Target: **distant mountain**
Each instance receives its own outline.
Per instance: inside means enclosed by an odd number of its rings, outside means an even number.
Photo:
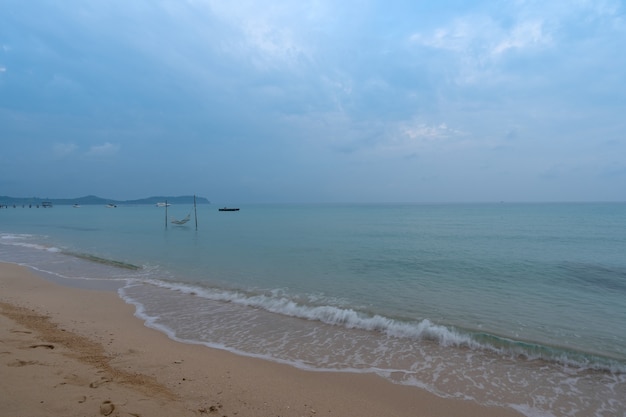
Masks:
[[[40,205],[45,201],[50,202],[54,205],[71,205],[75,204],[84,205],[104,205],[108,204],[125,205],[138,205],[155,204],[159,202],[167,202],[173,204],[193,204],[194,196],[155,196],[141,199],[129,200],[117,200],[107,199],[92,195],[70,199],[30,197],[21,198],[6,196],[0,196],[0,205],[6,205],[10,206],[15,205]],[[209,200],[203,197],[196,197],[196,204],[210,204]]]

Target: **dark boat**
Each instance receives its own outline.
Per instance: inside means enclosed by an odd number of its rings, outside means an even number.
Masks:
[[[224,207],[222,208],[217,209],[220,211],[238,211],[241,209],[237,208],[233,208]]]

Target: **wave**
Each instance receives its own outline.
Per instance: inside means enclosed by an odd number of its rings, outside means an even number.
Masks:
[[[101,257],[90,254],[68,251],[62,251],[62,253],[66,255],[71,256],[92,262],[100,263],[106,265],[137,271],[143,267],[126,262]]]
[[[58,253],[80,259],[105,265],[131,270],[136,271],[141,269],[143,267],[123,261],[106,258],[87,253],[66,250],[53,246],[49,246],[39,243],[33,243],[28,240],[36,236],[33,235],[24,234],[16,234],[0,233],[0,243],[11,246],[21,247],[29,249],[39,250],[49,252]]]
[[[614,358],[530,341],[516,340],[498,335],[434,323],[427,318],[419,321],[402,320],[342,307],[322,299],[296,299],[279,290],[263,293],[253,293],[170,282],[151,278],[157,273],[162,273],[147,267],[85,253],[71,251],[31,241],[32,235],[3,233],[0,236],[0,243],[11,246],[16,246],[69,256],[90,262],[118,268],[128,271],[120,276],[110,277],[130,283],[147,283],[169,289],[199,296],[210,300],[233,303],[241,306],[254,308],[285,316],[314,321],[345,328],[379,332],[389,337],[435,342],[444,347],[462,348],[490,352],[504,357],[523,358],[530,361],[541,360],[579,369],[596,370],[622,374],[626,374],[626,361],[622,358]],[[22,262],[33,268],[60,276],[66,276],[52,271]]]
[[[42,244],[36,243],[31,243],[23,240],[34,237],[33,235],[23,234],[10,234],[2,233],[0,236],[0,243],[7,245],[21,247],[30,249],[41,250],[51,252],[61,252],[61,249],[53,246],[46,246]]]
[[[201,287],[196,285],[175,283],[154,279],[131,282],[129,286],[147,284],[204,298],[210,300],[231,303],[246,307],[255,308],[273,313],[300,319],[316,321],[333,326],[340,326],[345,328],[379,332],[389,337],[435,342],[444,347],[459,348],[495,353],[500,356],[515,359],[521,358],[530,361],[544,361],[582,370],[590,370],[622,374],[626,373],[626,361],[574,350],[526,341],[515,340],[497,335],[437,324],[425,319],[418,321],[405,321],[331,305],[311,305],[296,301],[278,290],[270,293],[257,294],[240,291]]]

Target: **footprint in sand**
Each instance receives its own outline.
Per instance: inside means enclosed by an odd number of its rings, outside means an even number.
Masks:
[[[39,348],[54,349],[55,347],[54,345],[50,344],[38,344],[29,346],[31,348]]]
[[[111,380],[105,377],[102,377],[100,380],[91,382],[89,385],[90,388],[97,388],[102,385],[111,381]]]
[[[7,364],[7,366],[12,367],[20,367],[30,365],[34,365],[39,363],[36,361],[25,361],[17,359]]]
[[[100,414],[105,415],[103,416],[108,416],[114,412],[115,407],[113,403],[108,400],[101,403],[100,408]]]

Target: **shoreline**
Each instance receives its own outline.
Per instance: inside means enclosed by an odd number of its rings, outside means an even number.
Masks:
[[[304,371],[290,366],[198,345],[176,342],[160,331],[146,327],[136,315],[134,306],[127,304],[112,290],[71,287],[40,276],[26,267],[0,262],[0,365],[4,376],[0,382],[0,408],[9,415],[68,416],[201,416],[307,416],[378,417],[382,416],[461,417],[511,417],[523,415],[511,409],[483,406],[470,401],[441,398],[419,388],[397,385],[372,374]]]

